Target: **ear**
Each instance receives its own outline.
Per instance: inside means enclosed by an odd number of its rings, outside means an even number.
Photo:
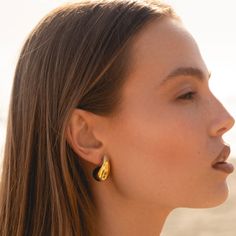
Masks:
[[[74,109],[74,110],[67,125],[66,132],[66,139],[69,144],[75,153],[76,153],[82,158],[87,161],[96,165],[98,165],[101,163],[102,157],[105,153],[104,150],[104,146],[101,140],[98,140],[94,135],[94,124],[99,125],[99,123],[95,122],[95,116],[91,113],[81,109]]]

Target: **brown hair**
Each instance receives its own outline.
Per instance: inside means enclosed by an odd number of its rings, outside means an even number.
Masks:
[[[103,116],[114,115],[119,111],[121,96],[120,92],[124,83],[129,64],[129,50],[133,36],[148,22],[155,18],[163,16],[173,16],[172,8],[158,1],[114,1],[90,1],[65,4],[54,10],[44,17],[28,36],[21,51],[15,72],[9,111],[0,193],[0,236],[43,235],[68,236],[72,235],[83,236],[97,235],[95,224],[95,208],[90,189],[85,173],[81,167],[79,157],[75,154],[66,141],[65,136],[65,131],[68,120],[73,109],[80,108]]]

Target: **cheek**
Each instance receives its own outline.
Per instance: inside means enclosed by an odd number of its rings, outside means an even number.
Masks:
[[[186,123],[182,123],[174,121],[164,120],[158,124],[155,122],[139,122],[136,120],[132,120],[116,129],[112,136],[110,145],[109,145],[113,163],[113,174],[116,185],[120,192],[127,197],[142,199],[149,202],[157,199],[163,203],[172,201],[166,196],[172,196],[176,194],[176,190],[180,190],[186,180],[193,171],[195,167],[195,163],[194,159],[198,152],[195,137],[186,127]]]

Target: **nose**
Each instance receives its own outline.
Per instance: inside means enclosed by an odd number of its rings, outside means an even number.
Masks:
[[[210,135],[213,136],[221,136],[229,130],[234,126],[235,120],[233,117],[219,101],[218,101],[215,97],[217,105],[216,113],[214,113],[214,115],[210,128]]]

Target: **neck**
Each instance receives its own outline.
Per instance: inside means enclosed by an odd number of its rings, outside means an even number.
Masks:
[[[172,209],[159,206],[159,208],[156,203],[155,206],[150,204],[146,202],[144,203],[133,200],[128,200],[116,194],[106,185],[102,183],[98,183],[93,189],[95,190],[95,202],[97,209],[97,224],[98,230],[101,234],[101,236],[121,236],[119,235],[126,236],[134,235],[139,236],[159,236],[161,232],[164,225],[166,219]]]

